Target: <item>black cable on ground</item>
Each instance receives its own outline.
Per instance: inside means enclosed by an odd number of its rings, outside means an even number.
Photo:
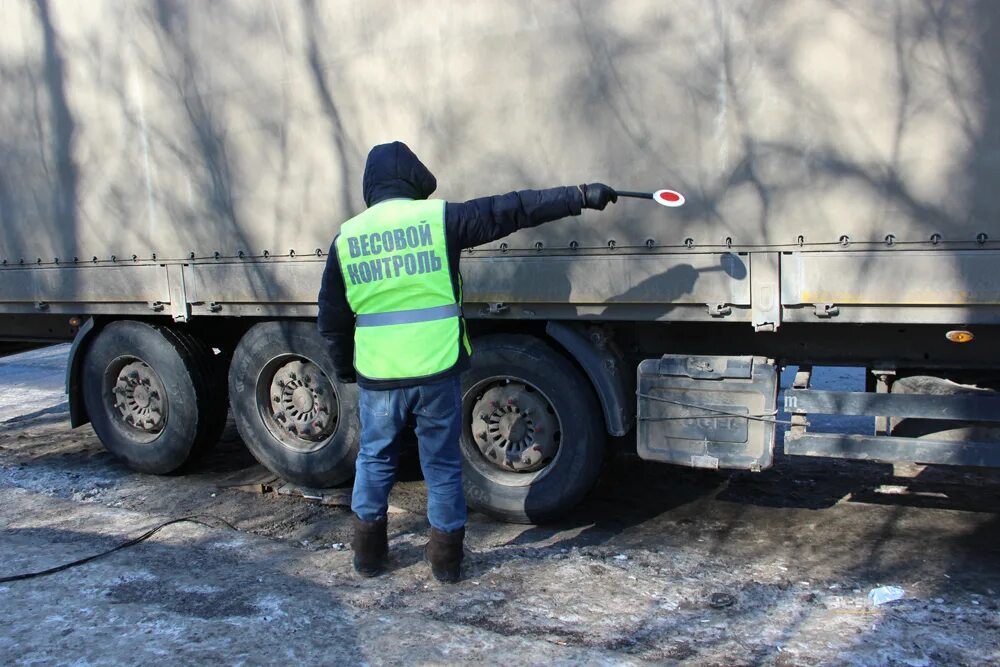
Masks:
[[[8,576],[0,578],[0,583],[5,583],[29,579],[54,574],[107,556],[116,552],[143,542],[167,526],[180,523],[191,523],[213,528],[219,528],[204,519],[210,519],[220,523],[233,530],[238,530],[227,521],[219,517],[208,515],[193,515],[169,520],[158,525],[137,536],[103,552],[44,570]]]

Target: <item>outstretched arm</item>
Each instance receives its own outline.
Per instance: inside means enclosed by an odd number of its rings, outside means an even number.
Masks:
[[[583,208],[603,209],[609,202],[617,201],[617,197],[612,189],[601,184],[559,187],[540,190],[525,190],[475,199],[461,203],[448,203],[446,209],[446,226],[450,237],[462,248],[470,248],[500,239],[518,230],[569,216],[578,216]]]
[[[346,291],[335,245],[331,245],[322,280],[322,284],[318,299],[319,312],[318,319],[318,330],[326,341],[338,381],[343,382],[356,382],[356,374],[353,366],[355,317],[346,298]]]

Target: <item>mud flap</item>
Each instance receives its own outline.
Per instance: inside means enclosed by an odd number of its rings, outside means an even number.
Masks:
[[[758,470],[770,467],[773,461],[778,373],[774,363],[762,357],[664,355],[661,359],[647,359],[638,368],[638,453],[641,458],[692,467]]]

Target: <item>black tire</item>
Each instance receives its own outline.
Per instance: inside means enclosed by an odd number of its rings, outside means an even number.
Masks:
[[[325,488],[337,485],[351,478],[359,446],[360,422],[358,412],[357,385],[337,383],[325,340],[319,335],[314,322],[281,321],[257,324],[244,335],[234,353],[229,372],[229,392],[233,415],[241,437],[257,460],[284,480],[312,488]],[[333,431],[314,440],[306,440],[281,430],[281,421],[271,418],[269,405],[262,403],[263,398],[271,395],[270,387],[280,369],[297,361],[314,364],[323,374],[322,380],[329,383],[335,396],[328,398],[337,411],[326,427]]]
[[[87,412],[94,429],[105,448],[132,468],[144,473],[165,474],[174,472],[203,453],[217,441],[225,424],[227,405],[225,401],[225,372],[218,360],[203,343],[184,331],[137,321],[116,321],[100,331],[85,353],[82,370],[82,390]],[[161,399],[165,416],[155,432],[149,432],[128,423],[114,406],[117,401],[116,380],[129,364],[144,364],[164,391]]]
[[[601,469],[606,443],[606,436],[600,406],[587,378],[568,360],[539,339],[520,335],[496,335],[477,339],[470,369],[463,374],[463,425],[461,445],[463,456],[463,484],[466,498],[470,507],[501,520],[518,523],[541,523],[555,518],[577,505],[595,484]],[[558,451],[543,469],[527,473],[505,470],[491,462],[476,443],[472,430],[475,407],[485,391],[496,384],[498,378],[506,378],[540,393],[551,407],[561,430]]]

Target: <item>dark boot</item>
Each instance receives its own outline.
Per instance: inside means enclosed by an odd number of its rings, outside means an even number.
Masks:
[[[463,556],[464,527],[456,531],[447,533],[432,527],[430,531],[430,538],[425,551],[426,560],[430,563],[433,576],[439,581],[449,583],[457,582],[460,577],[460,569]]]
[[[354,534],[352,545],[354,553],[353,564],[356,571],[364,577],[372,577],[384,572],[388,555],[387,524],[386,518],[373,521],[365,521],[354,515]]]

